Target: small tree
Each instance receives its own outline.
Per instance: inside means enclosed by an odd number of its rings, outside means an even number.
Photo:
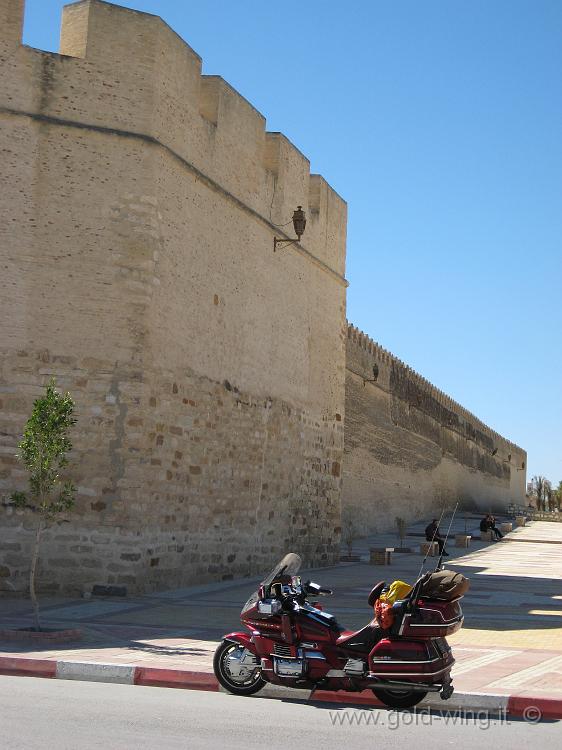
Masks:
[[[554,501],[552,484],[549,480],[545,480],[545,488],[544,492],[545,500],[545,510],[552,511],[554,508]]]
[[[35,579],[42,532],[48,524],[73,507],[75,488],[72,482],[61,478],[60,472],[68,463],[66,456],[72,447],[68,434],[70,427],[77,421],[72,418],[74,403],[69,393],[62,395],[55,390],[56,385],[54,377],[47,385],[45,395],[35,401],[31,415],[27,422],[19,449],[18,457],[23,463],[29,474],[29,493],[15,492],[12,496],[12,502],[16,507],[29,509],[38,515],[30,569],[29,590],[34,612],[36,630],[41,630],[38,601],[35,590]]]
[[[348,557],[351,557],[353,552],[353,544],[354,540],[358,537],[358,533],[355,524],[349,517],[343,521],[343,533],[342,535],[344,544],[347,546]]]
[[[545,477],[541,475],[536,475],[531,480],[533,489],[533,493],[537,499],[537,511],[545,511],[550,487],[551,486],[549,480]]]
[[[557,489],[553,493],[553,498],[556,508],[559,512],[561,510],[562,500],[562,481],[560,481]]]
[[[406,523],[405,519],[400,517],[395,517],[395,523],[397,528],[397,532],[400,545],[400,549],[405,545],[403,544],[406,534]]]

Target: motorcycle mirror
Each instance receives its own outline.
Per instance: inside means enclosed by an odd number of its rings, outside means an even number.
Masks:
[[[305,590],[309,593],[317,595],[330,595],[334,592],[327,588],[323,588],[318,584],[311,581],[307,581],[305,585]]]
[[[271,593],[273,597],[277,598],[281,598],[282,594],[282,588],[281,584],[277,583],[271,586]]]

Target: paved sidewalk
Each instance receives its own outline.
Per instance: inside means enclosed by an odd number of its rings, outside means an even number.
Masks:
[[[469,550],[451,547],[447,565],[471,577],[471,588],[464,600],[465,627],[450,639],[457,661],[453,673],[456,690],[463,693],[555,699],[562,705],[562,525],[537,521],[528,527],[516,529],[506,540],[499,543],[474,542]],[[81,627],[84,636],[80,642],[39,647],[29,643],[0,641],[0,671],[15,671],[21,659],[39,660],[48,673],[69,670],[68,664],[90,664],[121,665],[123,681],[142,682],[152,669],[163,670],[160,684],[174,684],[169,672],[211,676],[213,651],[222,634],[240,627],[239,611],[258,579],[244,579],[125,599],[61,600],[44,601],[42,609],[45,627]],[[372,616],[365,599],[377,579],[414,581],[423,558],[417,553],[394,554],[391,567],[376,567],[363,562],[342,564],[335,568],[310,571],[311,578],[332,587],[336,594],[323,602],[345,627],[358,628]],[[4,598],[0,600],[0,627],[20,627],[31,624],[28,601]],[[357,550],[365,556],[370,546],[394,545],[395,539],[380,535],[357,544]],[[406,543],[417,548],[420,539],[409,535]],[[213,685],[212,679],[201,684]],[[409,533],[419,533],[416,526]]]

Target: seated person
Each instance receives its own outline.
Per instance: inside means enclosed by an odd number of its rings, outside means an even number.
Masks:
[[[496,526],[496,521],[494,515],[488,515],[488,521],[489,529],[495,537],[496,540],[502,539],[503,535],[500,531]]]
[[[480,525],[480,531],[482,532],[486,532],[490,530],[489,523],[489,515],[487,515],[481,520]]]
[[[433,519],[431,523],[426,527],[425,532],[425,536],[427,541],[432,542],[436,542],[439,546],[439,550],[441,555],[448,556],[448,552],[444,550],[444,546],[445,542],[443,538],[440,533],[437,519]]]

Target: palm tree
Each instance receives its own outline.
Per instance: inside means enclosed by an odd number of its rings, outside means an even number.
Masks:
[[[532,479],[533,492],[537,498],[537,509],[541,512],[546,510],[547,501],[549,503],[552,492],[552,486],[550,481],[545,477],[541,475],[535,475]]]

